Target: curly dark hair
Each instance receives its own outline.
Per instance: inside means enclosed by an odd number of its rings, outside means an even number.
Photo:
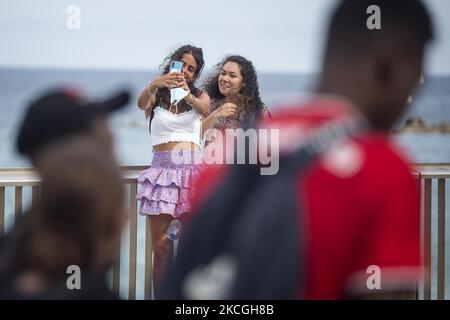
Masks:
[[[177,60],[181,60],[184,54],[192,54],[197,64],[197,69],[195,72],[194,78],[192,82],[188,83],[189,88],[192,94],[197,97],[200,94],[201,90],[195,86],[195,82],[200,75],[205,63],[204,64],[203,52],[201,48],[190,45],[183,45],[177,49],[172,53],[164,59],[164,61],[160,67],[164,71],[162,71],[161,75],[167,74],[169,72],[170,66],[171,61]],[[156,99],[155,106],[159,105],[163,106],[167,108],[170,106],[170,92],[168,88],[160,88],[156,95]],[[184,106],[186,110],[190,110],[191,108],[184,100],[180,101],[178,105]],[[149,119],[153,119],[154,107],[151,115]]]
[[[227,57],[222,61],[216,65],[216,69],[211,76],[206,82],[205,89],[209,96],[215,103],[217,107],[220,100],[224,98],[219,89],[218,80],[220,73],[224,65],[228,62],[234,62],[238,64],[243,78],[243,85],[239,93],[242,103],[243,108],[238,116],[240,120],[246,123],[253,123],[260,119],[264,106],[264,105],[260,97],[259,88],[256,71],[251,61],[239,55],[232,55]]]

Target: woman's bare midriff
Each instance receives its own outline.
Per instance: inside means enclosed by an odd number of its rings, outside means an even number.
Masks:
[[[195,144],[190,142],[170,142],[166,143],[157,145],[153,148],[155,152],[167,151],[171,151],[176,148],[176,150],[191,151],[198,151],[199,149],[198,145]]]

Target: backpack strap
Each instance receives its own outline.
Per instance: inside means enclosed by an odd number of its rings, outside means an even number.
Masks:
[[[323,125],[312,133],[309,139],[307,139],[305,143],[297,145],[296,149],[286,157],[289,157],[284,166],[284,170],[291,173],[297,171],[297,166],[304,166],[305,157],[312,161],[315,159],[321,154],[330,149],[332,145],[349,138],[351,136],[358,135],[366,131],[369,127],[366,119],[361,116],[355,116],[350,118],[332,121]]]

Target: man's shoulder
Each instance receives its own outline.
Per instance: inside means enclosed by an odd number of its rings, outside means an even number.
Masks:
[[[279,130],[280,144],[280,152],[289,151],[292,145],[302,145],[302,141],[307,142],[308,138],[327,124],[335,121],[348,119],[358,115],[353,106],[345,101],[337,99],[317,99],[281,106],[272,114],[272,118],[262,123],[262,127]],[[390,171],[394,175],[402,175],[411,173],[407,164],[410,160],[393,143],[386,134],[369,130],[356,135],[355,139],[348,139],[329,149],[323,156],[329,166],[341,164],[348,168],[347,162],[366,171]]]
[[[390,185],[394,185],[398,183],[410,183],[413,181],[410,167],[408,165],[409,160],[399,150],[388,137],[377,132],[367,132],[358,136],[337,143],[324,153],[319,160],[320,167],[340,178],[351,178],[355,177],[358,181],[365,180],[369,180],[371,185],[375,187]]]

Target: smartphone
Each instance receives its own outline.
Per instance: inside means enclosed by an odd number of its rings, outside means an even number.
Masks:
[[[172,61],[170,65],[170,68],[169,73],[172,72],[182,72],[183,64],[185,64],[181,61]]]

